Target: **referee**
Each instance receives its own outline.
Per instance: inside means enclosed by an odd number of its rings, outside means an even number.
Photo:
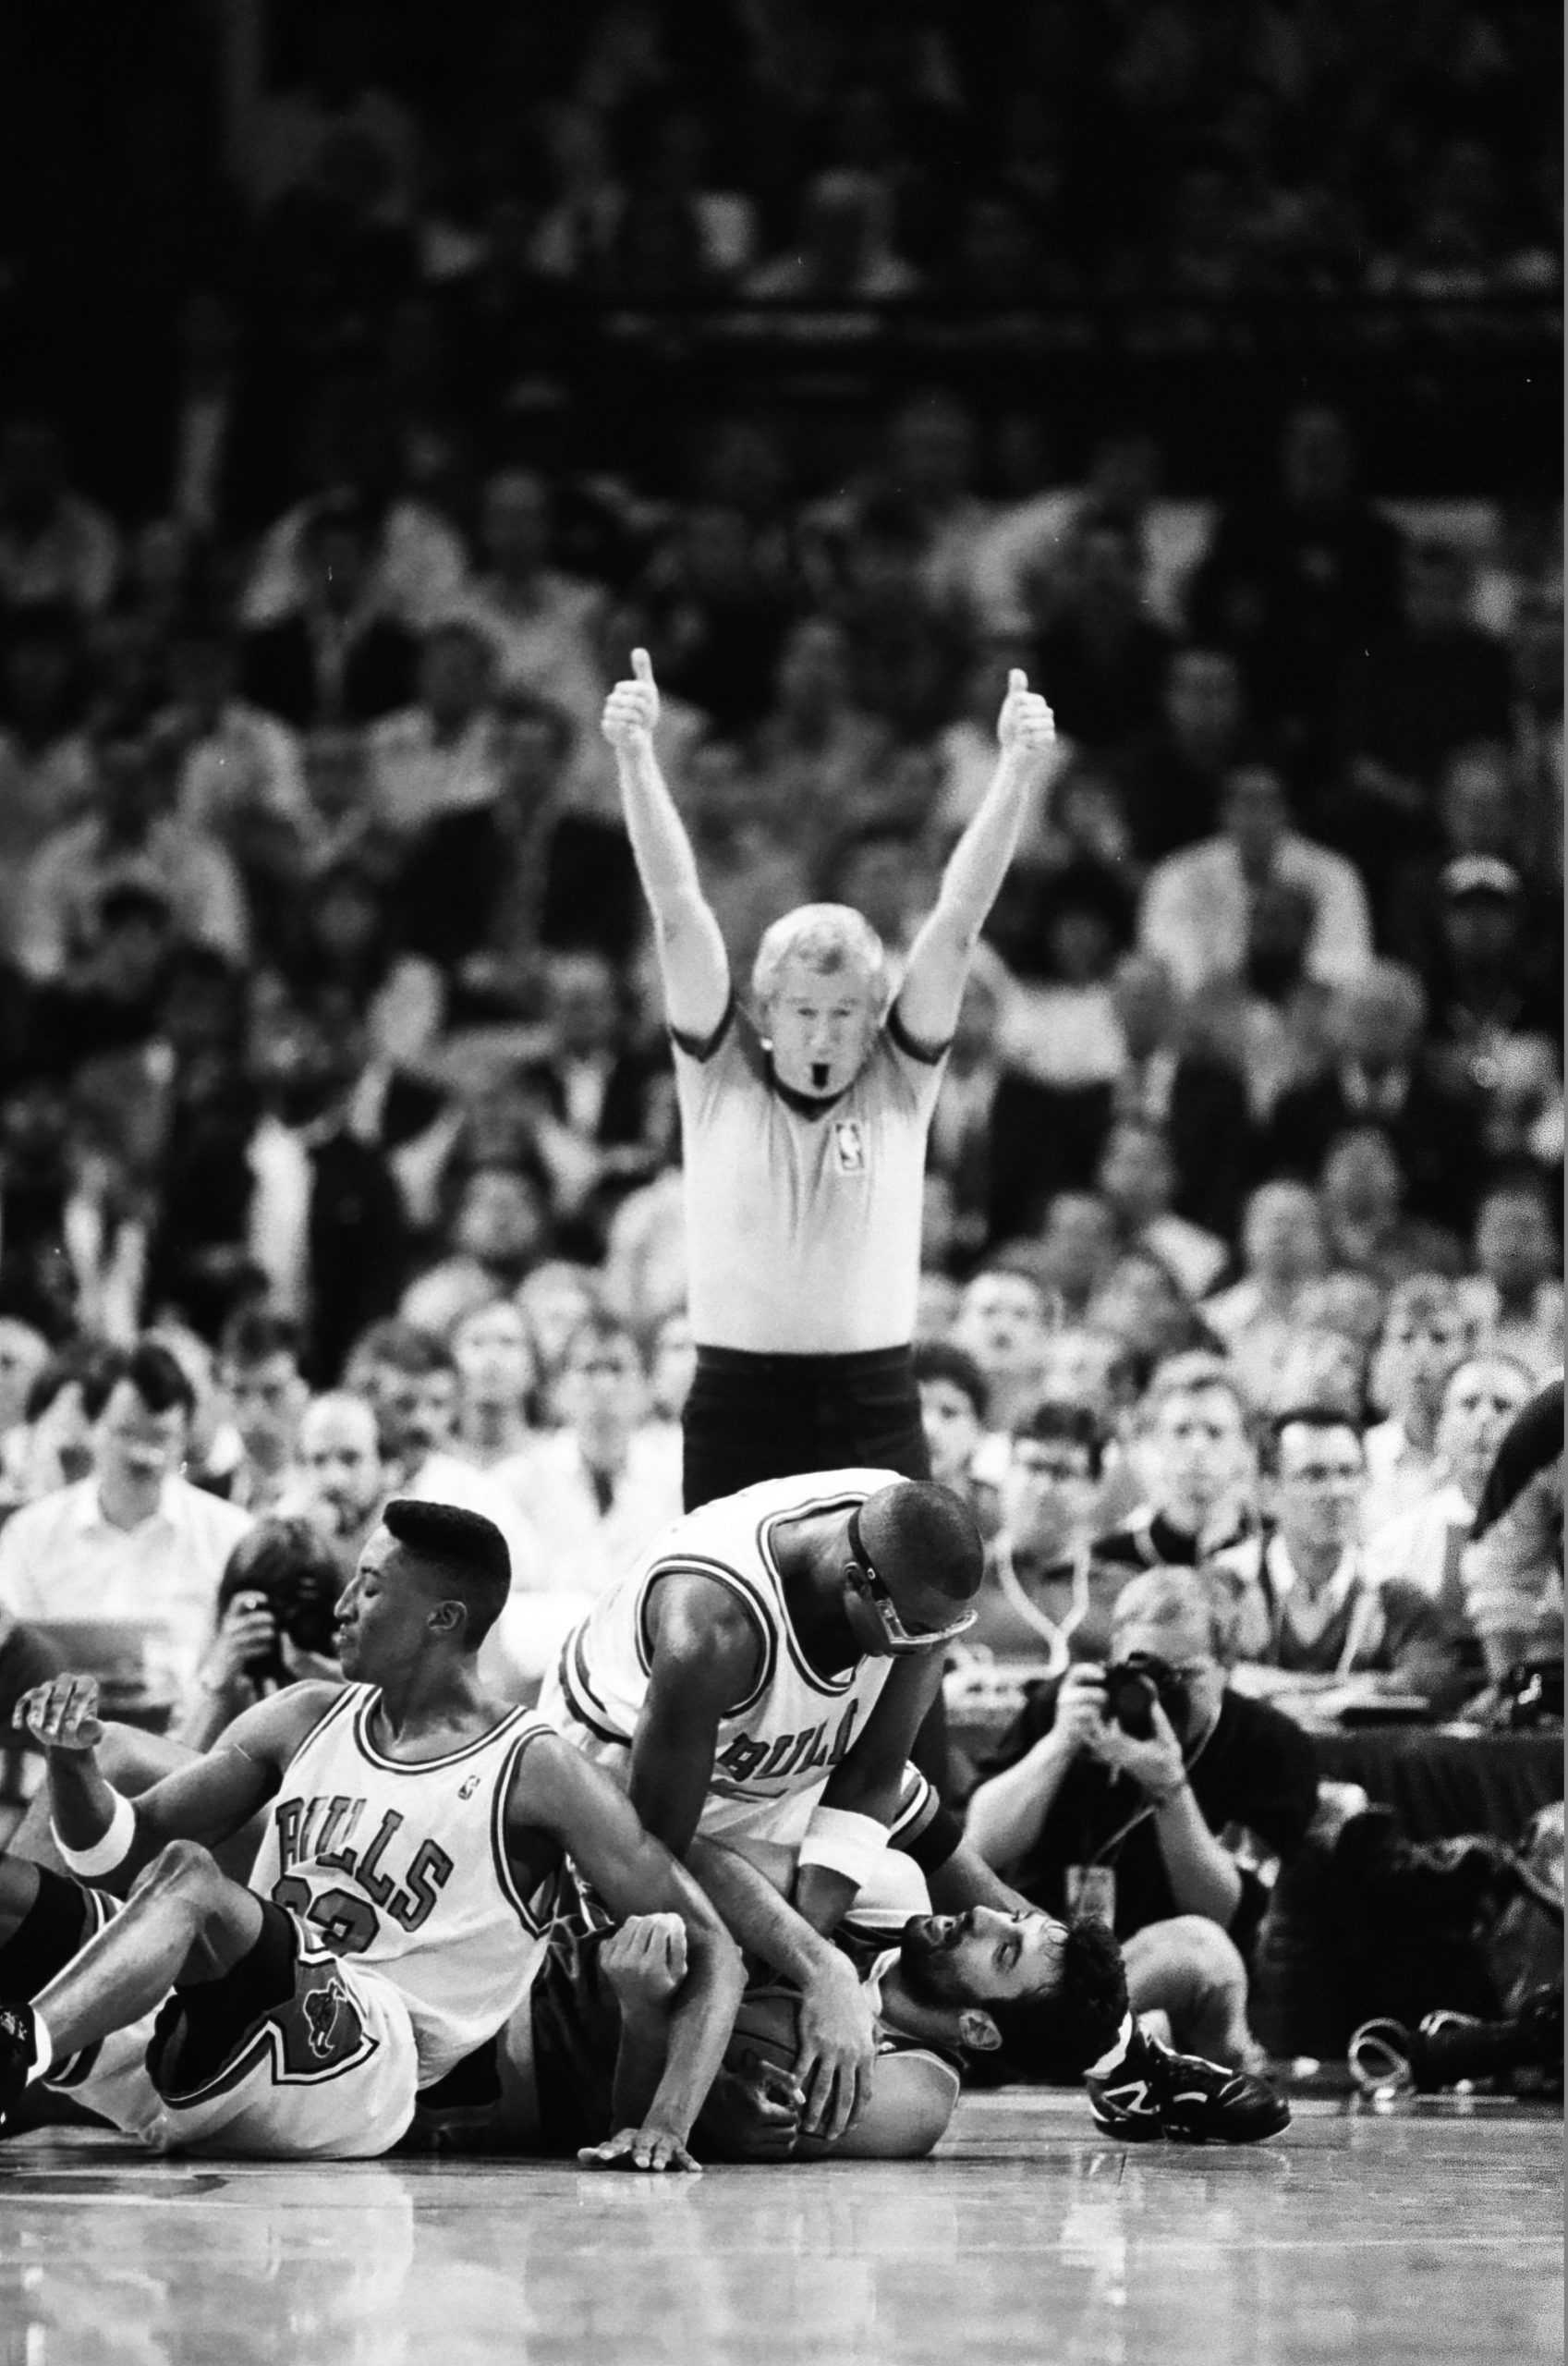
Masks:
[[[626,827],[654,924],[682,1115],[689,1301],[698,1366],[684,1414],[684,1500],[687,1509],[767,1479],[855,1464],[930,1476],[912,1356],[927,1134],[974,948],[1014,852],[1023,812],[1056,735],[1050,708],[1014,669],[998,724],[1000,760],[989,791],[954,849],[891,1005],[885,949],[863,916],[844,905],[807,905],[783,917],[765,933],[753,970],[750,1018],[737,1006],[721,931],[702,891],[692,848],[652,751],[659,701],[649,655],[640,648],[605,703],[602,730],[614,751]]]

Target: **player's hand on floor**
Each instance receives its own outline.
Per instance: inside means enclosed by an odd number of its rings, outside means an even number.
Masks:
[[[103,1726],[98,1714],[98,1682],[93,1677],[65,1674],[23,1694],[14,1709],[13,1725],[44,1749],[70,1754],[86,1754],[97,1749],[103,1737]]]
[[[648,652],[640,647],[632,652],[633,678],[618,681],[610,692],[602,713],[602,728],[604,738],[615,750],[628,750],[651,735],[660,713],[660,700]]]
[[[869,2000],[846,1957],[834,1957],[835,1967],[813,1981],[803,1995],[799,2015],[800,2043],[796,2068],[806,2096],[803,2133],[834,2141],[842,2137],[869,2102],[876,2052],[876,2025]]]
[[[606,1941],[600,1956],[601,1968],[621,2003],[624,2014],[648,2013],[665,2005],[685,1982],[687,1970],[687,1933],[683,1919],[673,1911],[629,1917]]]
[[[577,2155],[580,2165],[589,2168],[619,2170],[650,2174],[673,2172],[699,2175],[701,2167],[674,2131],[648,2122],[641,2128],[622,2130],[598,2146],[581,2148]]]

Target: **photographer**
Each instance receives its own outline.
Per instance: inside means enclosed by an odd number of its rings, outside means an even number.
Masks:
[[[288,1684],[306,1678],[341,1680],[335,1652],[335,1605],[346,1579],[336,1553],[309,1519],[296,1518],[268,1519],[250,1530],[231,1552],[218,1589],[218,1630],[201,1665],[193,1692],[173,1737],[195,1750],[206,1750],[243,1710]]]
[[[1161,1567],[1131,1580],[1116,1599],[1109,1667],[1076,1663],[1058,1682],[1034,1688],[969,1804],[967,1837],[982,1857],[1034,1903],[1058,1914],[1094,1912],[1108,1920],[1124,1945],[1134,2011],[1163,2011],[1175,2044],[1240,2066],[1256,2054],[1246,2021],[1247,1965],[1269,1894],[1221,1835],[1241,1825],[1268,1851],[1286,1859],[1303,1840],[1317,1802],[1311,1747],[1301,1730],[1274,1708],[1233,1694],[1225,1680],[1234,1645],[1230,1603],[1209,1578],[1191,1570]]]

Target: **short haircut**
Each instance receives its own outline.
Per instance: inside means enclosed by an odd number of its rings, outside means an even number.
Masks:
[[[606,1310],[596,1308],[588,1312],[574,1325],[562,1348],[559,1370],[564,1372],[573,1361],[582,1346],[625,1345],[630,1348],[638,1371],[646,1372],[646,1358],[643,1346],[633,1326]]]
[[[954,1341],[943,1339],[928,1339],[916,1342],[912,1356],[913,1375],[918,1384],[926,1381],[949,1383],[967,1396],[978,1421],[983,1424],[988,1416],[990,1391],[984,1375],[975,1359]]]
[[[1197,1614],[1206,1621],[1212,1655],[1222,1667],[1232,1665],[1236,1654],[1237,1619],[1235,1593],[1228,1573],[1222,1570],[1161,1565],[1135,1576],[1120,1590],[1112,1608],[1112,1633],[1136,1619],[1156,1624]]]
[[[220,1350],[222,1361],[231,1366],[251,1367],[283,1355],[298,1365],[301,1344],[301,1328],[296,1318],[281,1311],[263,1305],[254,1304],[241,1307],[232,1315],[223,1333]]]
[[[1554,1230],[1556,1226],[1558,1203],[1543,1175],[1538,1169],[1519,1161],[1502,1166],[1493,1173],[1480,1191],[1476,1204],[1477,1217],[1490,1204],[1501,1201],[1529,1200],[1538,1205]]]
[[[765,1010],[777,990],[784,965],[793,958],[823,976],[835,976],[846,970],[852,973],[880,1013],[887,987],[886,954],[880,937],[863,915],[850,907],[834,903],[817,903],[801,906],[772,923],[763,935],[754,963],[751,983],[752,998],[760,1012]]]
[[[28,1390],[23,1406],[24,1420],[30,1424],[38,1421],[67,1386],[81,1384],[85,1400],[87,1375],[104,1351],[101,1345],[85,1336],[69,1341],[53,1352],[35,1375]]]
[[[1055,1982],[1049,1990],[980,2006],[994,2024],[1003,2042],[1000,2050],[986,2055],[965,2052],[966,2077],[981,2085],[1009,2083],[1064,2084],[1073,2082],[1113,2047],[1129,2006],[1122,1950],[1108,1925],[1093,1921],[1077,1921],[1068,1927]]]
[[[1147,1419],[1152,1423],[1172,1396],[1218,1391],[1229,1396],[1235,1406],[1245,1427],[1250,1421],[1252,1409],[1244,1388],[1233,1366],[1223,1358],[1201,1348],[1173,1355],[1158,1365],[1150,1380],[1143,1404]]]
[[[1046,1444],[1063,1444],[1081,1448],[1087,1455],[1090,1476],[1099,1479],[1110,1433],[1091,1406],[1057,1397],[1043,1397],[1024,1408],[1011,1423],[1011,1437],[1015,1441],[1025,1440]]]
[[[511,1571],[509,1550],[501,1530],[485,1516],[459,1506],[401,1496],[389,1500],[381,1515],[383,1525],[403,1547],[435,1572],[445,1595],[461,1603],[466,1614],[466,1640],[470,1649],[478,1649],[504,1609],[510,1590]]]
[[[1305,1428],[1319,1432],[1347,1429],[1360,1441],[1362,1434],[1360,1424],[1346,1411],[1326,1403],[1293,1405],[1270,1416],[1260,1439],[1261,1464],[1267,1475],[1277,1476],[1281,1466],[1281,1452],[1284,1432],[1292,1428]]]
[[[191,1381],[181,1364],[165,1346],[145,1338],[129,1348],[106,1348],[91,1362],[82,1377],[82,1405],[89,1421],[98,1421],[116,1385],[127,1382],[154,1415],[178,1409],[188,1419],[194,1415],[196,1401]]]
[[[1463,1293],[1457,1281],[1433,1273],[1423,1273],[1406,1276],[1392,1287],[1384,1315],[1383,1335],[1388,1338],[1398,1327],[1429,1323],[1435,1319],[1453,1317],[1464,1323],[1466,1311]]]
[[[346,1372],[367,1362],[386,1366],[407,1376],[421,1377],[453,1368],[450,1352],[444,1343],[429,1333],[397,1316],[372,1323],[353,1344],[346,1360]]]
[[[861,1533],[880,1575],[891,1580],[896,1575],[924,1582],[951,1600],[967,1603],[978,1591],[983,1572],[984,1549],[975,1519],[955,1493],[931,1481],[899,1481],[870,1494],[861,1511]]]

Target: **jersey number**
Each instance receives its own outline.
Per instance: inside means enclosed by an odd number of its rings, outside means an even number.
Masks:
[[[299,1916],[319,1933],[327,1948],[341,1957],[366,1952],[377,1937],[380,1926],[376,1910],[364,1899],[342,1888],[334,1888],[313,1897],[308,1882],[296,1875],[284,1875],[275,1884],[272,1894],[273,1903]]]

